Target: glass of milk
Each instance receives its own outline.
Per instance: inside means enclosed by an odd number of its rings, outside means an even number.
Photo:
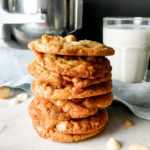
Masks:
[[[113,68],[112,73],[112,78],[118,80],[131,83],[136,83],[141,82],[144,78],[145,73],[148,63],[150,47],[150,18],[132,17],[134,18],[110,18],[107,17],[103,18],[103,42],[105,45],[113,47],[115,51],[115,55],[109,58],[111,62]]]

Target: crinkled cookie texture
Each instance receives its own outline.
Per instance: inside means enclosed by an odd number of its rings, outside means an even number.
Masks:
[[[35,98],[31,103],[30,105],[34,105],[39,108],[42,112],[43,114],[48,115],[50,116],[48,117],[52,119],[63,120],[61,121],[66,120],[68,120],[72,118],[74,119],[79,118],[85,118],[89,116],[94,115],[96,112],[97,114],[98,108],[86,108],[86,107],[79,104],[78,104],[71,102],[67,102],[65,105],[65,101],[63,106],[56,106],[62,104],[59,104],[64,102],[57,101],[56,103],[58,105],[51,103],[48,99],[47,101],[47,99]]]
[[[86,134],[65,134],[57,133],[57,132],[46,128],[38,123],[38,121],[33,121],[33,126],[35,129],[38,135],[44,138],[47,138],[51,140],[56,142],[67,143],[75,142],[83,140],[94,136],[103,131],[104,127],[94,132]]]
[[[110,92],[112,88],[112,80],[106,81],[108,82],[103,82],[99,84],[90,86],[86,88],[80,89],[73,86],[66,86],[62,88],[56,87],[54,85],[47,83],[44,82],[40,80],[36,79],[32,80],[31,89],[33,93],[37,98],[52,99],[69,99],[82,98],[94,96],[106,94]]]
[[[84,40],[76,41],[75,37],[73,35],[64,37],[65,38],[58,36],[53,36],[43,35],[41,38],[41,39],[36,40],[29,43],[28,46],[29,49],[36,50],[40,52],[54,54],[67,55],[84,56],[107,56],[112,55],[114,54],[114,50],[110,47],[106,46],[105,45],[95,41],[88,40]]]
[[[70,85],[74,86],[78,88],[84,88],[94,84],[97,84],[102,82],[107,81],[111,79],[111,75],[110,70],[105,73],[105,72],[100,75],[102,76],[94,79],[88,79],[76,77],[65,76],[57,73],[53,72],[50,71],[45,68],[44,68],[37,63],[35,59],[31,64],[29,64],[28,68],[28,72],[34,77],[41,80],[57,86],[59,85],[62,86]]]
[[[75,77],[86,78],[93,79],[99,77],[101,77],[101,74],[111,71],[110,61],[106,58],[105,57],[101,57],[81,56],[65,56],[49,54],[40,52],[34,51],[34,54],[35,58],[40,65],[45,68],[52,72],[54,72],[64,75]]]
[[[105,95],[93,97],[82,99],[72,101],[70,100],[56,100],[48,99],[36,98],[32,101],[30,105],[35,105],[44,113],[42,114],[49,115],[50,119],[64,120],[68,120],[72,118],[74,119],[81,118],[85,118],[94,114],[97,113],[98,109],[103,109],[109,106],[112,102],[113,98],[113,94],[111,92]]]
[[[109,104],[110,106],[113,100],[113,93],[111,92],[109,93],[108,93],[104,95],[95,96],[86,98],[74,99],[44,99],[47,100],[56,105],[60,107],[64,107],[64,105],[66,109],[65,110],[66,112],[68,108],[73,109],[72,107],[76,107],[76,105],[78,105],[88,108],[94,108],[98,107],[99,109],[103,109],[109,106]],[[70,111],[72,111],[71,109]]]
[[[48,130],[52,130],[58,133],[65,134],[86,134],[94,132],[101,129],[102,128],[107,124],[108,120],[108,115],[106,110],[102,110],[97,113],[94,115],[87,118],[79,119],[71,119],[67,121],[61,121],[54,119],[50,119],[49,115],[47,115],[43,114],[42,110],[41,110],[34,105],[30,105],[29,109],[29,113],[34,123],[35,123],[43,127]]]

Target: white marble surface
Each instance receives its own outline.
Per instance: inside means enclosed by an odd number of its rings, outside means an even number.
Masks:
[[[144,120],[137,117],[132,114],[126,107],[122,105],[117,103],[113,103],[113,105],[108,108],[110,120],[105,130],[100,134],[90,139],[75,143],[64,144],[60,143],[52,142],[46,139],[44,139],[38,136],[32,126],[31,120],[29,116],[27,111],[28,105],[32,99],[32,95],[31,97],[22,103],[13,106],[9,104],[12,99],[4,100],[0,100],[0,150],[49,150],[47,149],[56,150],[74,150],[78,149],[87,150],[107,150],[106,145],[107,140],[112,137],[121,142],[122,146],[121,150],[128,150],[129,145],[137,143],[146,145],[150,147],[150,121]],[[136,124],[130,127],[124,126],[122,122],[126,119],[130,119]],[[18,93],[16,91],[14,95]]]

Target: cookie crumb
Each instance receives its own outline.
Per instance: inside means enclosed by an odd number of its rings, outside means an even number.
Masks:
[[[10,97],[11,96],[11,92],[10,88],[6,87],[0,87],[0,99],[6,99]]]
[[[123,123],[125,126],[133,126],[135,124],[130,120],[124,120]]]
[[[106,146],[109,150],[120,150],[121,146],[121,144],[113,138],[111,138],[107,141]]]
[[[21,101],[27,100],[26,99],[30,96],[26,93],[20,93],[22,94],[18,94],[16,98]]]
[[[15,98],[10,101],[10,105],[15,105],[20,103],[21,101],[16,98]]]
[[[130,146],[128,150],[150,150],[150,147],[145,146],[140,144],[134,144],[130,145]]]

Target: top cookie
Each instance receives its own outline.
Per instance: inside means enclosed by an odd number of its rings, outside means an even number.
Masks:
[[[40,52],[47,53],[65,55],[83,56],[107,56],[112,55],[114,54],[114,50],[110,47],[106,46],[105,45],[95,41],[85,40],[76,41],[76,38],[72,35],[67,36],[63,38],[64,37],[57,36],[53,36],[43,35],[41,39],[38,39],[29,43],[28,46],[29,49],[36,50]]]

